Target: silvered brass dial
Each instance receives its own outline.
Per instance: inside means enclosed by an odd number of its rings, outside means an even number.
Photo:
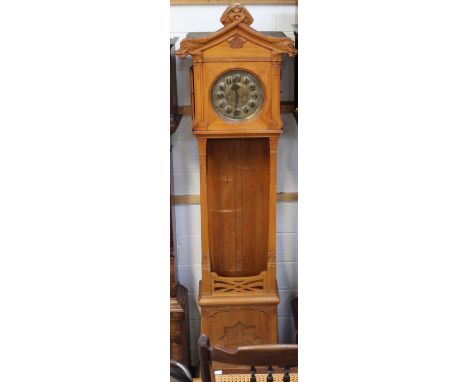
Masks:
[[[251,73],[243,70],[231,70],[220,76],[215,82],[212,88],[212,93],[211,97],[213,106],[217,113],[228,120],[237,121],[241,121],[254,116],[260,109],[263,103],[264,97],[263,87],[257,77]]]

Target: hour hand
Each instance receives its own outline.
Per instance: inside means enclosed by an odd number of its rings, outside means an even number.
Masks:
[[[231,87],[231,91],[233,91],[238,92],[236,91],[240,88],[238,84],[236,84],[238,83],[234,81],[233,85]]]

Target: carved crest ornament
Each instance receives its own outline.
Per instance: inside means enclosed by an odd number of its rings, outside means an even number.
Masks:
[[[223,14],[220,19],[221,23],[225,26],[234,22],[242,22],[248,25],[250,25],[254,22],[253,18],[247,10],[239,3],[234,3],[231,7],[227,8]]]

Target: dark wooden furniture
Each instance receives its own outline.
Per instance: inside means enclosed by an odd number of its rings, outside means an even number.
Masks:
[[[186,288],[177,282],[176,267],[176,261],[174,247],[174,229],[175,225],[174,218],[175,214],[173,198],[172,146],[171,144],[170,171],[170,273],[170,358],[180,362],[189,368],[190,362],[189,318],[189,311],[188,292]],[[177,89],[175,81],[175,66],[174,45],[177,39],[171,39],[170,43],[171,63],[171,105],[170,134],[175,132],[180,122],[182,115],[177,115]]]
[[[290,381],[289,375],[293,367],[297,367],[298,363],[298,345],[284,344],[259,345],[239,347],[236,349],[228,349],[220,347],[211,347],[209,339],[207,335],[201,335],[198,342],[198,347],[200,363],[200,370],[202,382],[215,382],[215,369],[214,362],[218,361],[227,364],[246,365],[250,365],[251,382],[256,382],[256,375],[261,368],[267,368],[266,373],[268,374],[267,381],[273,381],[273,373],[277,373],[280,370],[283,374],[283,381]]]
[[[193,380],[190,371],[182,364],[181,363],[171,359],[170,364],[170,382],[192,382]]]
[[[179,38],[175,37],[170,39],[170,134],[172,135],[178,128],[182,115],[178,115],[177,83],[176,74],[175,44]],[[173,238],[174,234],[174,222],[173,218],[174,214],[174,205],[172,197],[173,195],[173,182],[172,159],[172,143],[171,141],[170,166],[170,194],[171,198],[170,203],[170,258],[170,295],[172,299],[176,297],[175,267],[174,246],[174,242]]]
[[[170,299],[170,357],[184,364],[185,366],[190,367],[190,353],[189,330],[189,317],[188,292],[186,288],[177,282],[176,293],[176,297]]]
[[[179,125],[180,121],[182,117],[182,114],[179,114],[178,109],[177,85],[176,70],[175,44],[179,38],[175,37],[170,39],[170,134],[174,133]]]
[[[198,35],[190,34],[182,42],[177,54],[181,59],[191,54],[193,63],[193,132],[197,138],[199,151],[202,254],[202,277],[199,290],[199,303],[201,307],[201,333],[209,335],[214,345],[229,347],[277,343],[277,306],[279,299],[276,280],[276,175],[278,138],[282,132],[280,105],[280,76],[282,56],[286,54],[292,57],[297,53],[292,40],[281,34],[270,35],[256,31],[250,27],[254,19],[241,4],[232,4],[221,16],[222,29],[212,33]]]
[[[296,297],[291,300],[291,309],[294,323],[295,333],[295,342],[297,345],[298,341],[298,297]]]
[[[294,108],[293,115],[296,120],[296,124],[298,121],[298,55],[296,55],[294,63]],[[293,30],[294,28],[295,42],[295,48],[298,49],[298,24],[292,24]]]

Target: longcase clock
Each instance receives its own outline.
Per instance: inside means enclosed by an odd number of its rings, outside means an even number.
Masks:
[[[199,289],[199,304],[201,308],[201,332],[208,335],[212,344],[230,347],[277,342],[277,305],[279,301],[276,279],[276,175],[278,139],[282,131],[280,108],[280,76],[282,55],[287,54],[292,57],[297,53],[292,40],[280,33],[281,37],[259,32],[251,28],[253,18],[242,4],[232,4],[221,16],[222,29],[210,34],[190,34],[182,42],[177,54],[181,59],[191,54],[193,62],[193,130],[198,142],[200,169],[200,192],[202,251],[202,276]]]

